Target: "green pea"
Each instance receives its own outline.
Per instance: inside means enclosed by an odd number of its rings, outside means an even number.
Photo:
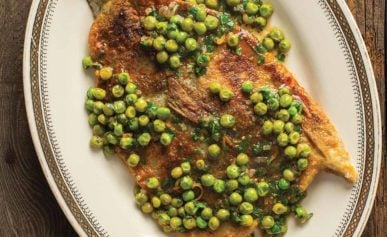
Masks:
[[[141,206],[141,210],[145,213],[148,214],[153,212],[153,206],[148,202],[146,203]]]
[[[246,13],[249,15],[253,15],[257,14],[258,10],[259,10],[259,6],[256,4],[252,2],[248,2],[245,6]]]
[[[201,170],[205,170],[206,168],[206,164],[204,160],[202,159],[198,160],[195,162],[195,164],[197,169]]]
[[[226,209],[219,209],[216,214],[216,216],[219,220],[224,221],[228,220],[230,217],[230,212]]]
[[[139,124],[140,126],[144,127],[148,125],[150,121],[149,117],[146,115],[142,115],[138,118]]]
[[[105,103],[103,109],[102,109],[104,114],[107,116],[113,116],[114,114],[114,105],[110,103]]]
[[[210,187],[214,185],[215,181],[215,177],[213,175],[209,174],[204,174],[206,175],[202,175],[201,178],[201,184],[202,182],[203,186],[207,187]]]
[[[246,175],[241,176],[238,178],[238,182],[243,186],[245,186],[249,184],[250,182],[250,178],[249,176],[245,174]]]
[[[198,45],[197,46],[197,41],[193,38],[189,38],[185,40],[185,46],[188,51],[191,52],[196,50]]]
[[[115,136],[119,136],[123,135],[123,125],[119,123],[117,123],[114,125],[114,129],[113,131]]]
[[[209,8],[214,9],[218,9],[219,7],[219,1],[217,0],[205,0],[205,5]]]
[[[289,189],[290,184],[286,179],[282,178],[278,181],[278,186],[281,190],[285,190]]]
[[[253,188],[249,188],[244,191],[244,200],[251,203],[256,201],[257,199],[258,201],[258,195],[257,191]]]
[[[162,133],[160,137],[160,143],[165,146],[167,146],[171,144],[173,140],[173,135],[168,133]]]
[[[84,69],[88,69],[92,67],[94,63],[91,57],[89,56],[87,56],[83,58],[82,63]]]
[[[217,144],[213,144],[208,147],[208,152],[211,157],[215,158],[219,156],[221,151],[221,149]]]
[[[153,207],[155,208],[159,208],[161,205],[161,201],[158,197],[154,196],[153,198],[152,196],[151,202]]]
[[[168,61],[169,56],[167,52],[165,51],[159,51],[156,55],[156,59],[158,63],[162,64]]]
[[[146,181],[146,186],[150,189],[155,189],[159,187],[159,180],[155,177],[150,177],[152,178],[148,178]]]
[[[174,40],[176,40],[179,33],[179,31],[177,30],[171,30],[169,31],[168,31],[167,35],[169,39]]]
[[[293,171],[289,169],[285,169],[283,172],[283,177],[287,180],[291,182],[295,180],[295,175]]]
[[[297,155],[302,158],[308,158],[311,153],[311,149],[309,145],[307,144],[302,143],[297,145]]]
[[[239,193],[235,192],[234,192],[229,196],[229,200],[230,204],[235,206],[239,205],[242,201],[242,197]]]
[[[266,114],[268,109],[266,104],[265,104],[261,102],[257,103],[254,107],[254,110],[255,114],[260,115],[258,116],[262,116]]]
[[[181,25],[184,19],[182,16],[178,15],[175,15],[171,17],[169,21],[169,22],[177,25]]]
[[[280,106],[284,108],[288,108],[291,104],[293,102],[293,98],[292,96],[288,94],[285,94],[281,96],[280,99]]]
[[[214,94],[219,94],[221,89],[221,87],[220,83],[217,82],[213,82],[211,83],[209,88],[211,93]]]
[[[128,118],[125,113],[117,115],[116,116],[116,121],[122,124],[126,124],[128,122]]]
[[[239,36],[233,33],[229,33],[227,37],[227,43],[229,47],[234,48],[238,46],[239,42]]]
[[[209,63],[209,56],[205,54],[199,54],[196,58],[196,64],[201,67],[204,67],[208,65]]]
[[[308,160],[304,158],[300,159],[297,161],[297,166],[300,171],[304,171],[308,166]]]
[[[171,205],[176,208],[178,208],[182,207],[183,203],[184,203],[182,199],[178,198],[173,198],[171,201]]]
[[[279,42],[283,40],[284,40],[284,35],[282,31],[278,28],[274,28],[270,31],[269,36],[269,37],[273,39],[275,42]]]
[[[253,104],[256,104],[263,101],[263,95],[260,93],[256,92],[254,93],[250,96],[250,100],[251,100]]]
[[[167,33],[168,23],[166,22],[157,22],[156,25],[156,31],[160,34],[165,35]]]
[[[290,106],[292,107],[289,107],[288,111],[291,116],[293,116],[297,114],[298,112],[297,108],[294,106]]]
[[[270,135],[273,131],[273,123],[271,121],[267,120],[263,123],[262,128],[262,130],[261,128],[263,134],[266,135]]]
[[[263,3],[260,8],[259,11],[260,15],[263,17],[267,18],[271,16],[273,12],[273,8],[272,5],[271,5],[267,3]]]
[[[169,59],[169,64],[172,69],[176,69],[181,66],[180,57],[177,55],[172,55]]]
[[[189,162],[187,161],[182,163],[181,163],[180,167],[181,167],[184,174],[186,174],[190,173],[191,169],[191,166]]]
[[[130,137],[123,137],[122,139],[121,137],[120,143],[120,147],[125,150],[131,149],[134,146],[135,142],[134,138]]]
[[[137,88],[137,85],[133,83],[128,83],[125,88],[126,93],[131,94],[135,93]],[[136,101],[137,99],[137,95],[135,95],[136,97]]]
[[[100,88],[94,88],[92,91],[93,97],[98,100],[103,100],[106,96],[106,91],[104,89]]]
[[[231,7],[234,7],[240,4],[241,2],[241,0],[226,0],[226,4]]]
[[[169,52],[173,53],[177,51],[178,49],[178,45],[176,41],[172,39],[171,39],[167,41],[165,45],[165,49]]]
[[[287,87],[281,87],[278,92],[279,92],[280,97],[281,96],[285,94],[291,95],[292,94],[291,90]]]
[[[185,43],[186,39],[187,39],[188,35],[186,32],[182,31],[180,33],[179,31],[176,37],[176,41],[181,44],[184,43]]]
[[[165,226],[170,224],[170,216],[167,216],[169,215],[165,213],[161,213],[159,216],[158,222],[160,224],[158,225]]]
[[[94,108],[94,101],[90,99],[87,99],[85,103],[85,107],[87,111],[92,112],[93,112]]]
[[[187,202],[184,206],[184,209],[187,214],[190,215],[194,215],[196,210],[196,207],[193,201],[189,201],[191,202]]]
[[[214,30],[218,28],[219,24],[219,19],[217,17],[213,16],[207,16],[205,20],[205,24],[208,30]]]
[[[114,110],[116,114],[120,114],[125,112],[126,108],[125,102],[120,100],[121,101],[115,101],[113,105],[114,106]]]
[[[294,131],[290,133],[289,136],[289,141],[292,145],[296,145],[299,141],[300,139],[300,133],[299,133],[295,131]]]
[[[155,29],[157,23],[157,19],[153,16],[149,16],[145,17],[145,18],[143,23],[146,30],[150,31]]]
[[[183,219],[183,224],[185,228],[185,229],[190,230],[195,228],[196,227],[196,223],[195,219],[192,218],[192,217],[188,217]]]
[[[140,159],[139,155],[138,155],[134,153],[133,153],[128,157],[127,162],[127,163],[131,168],[132,166],[132,168],[137,166],[139,163]]]
[[[161,120],[166,120],[170,117],[171,113],[170,109],[166,107],[159,107],[157,110],[157,117]]]
[[[193,182],[192,178],[188,176],[183,176],[185,177],[181,178],[180,183],[180,187],[184,190],[188,190],[192,188]]]
[[[103,111],[104,103],[101,102],[101,101],[97,101],[93,103],[93,111],[91,111],[98,115],[102,113]]]
[[[197,9],[197,10],[195,15],[196,21],[203,22],[204,22],[207,16],[206,10],[201,8]]]
[[[265,18],[261,17],[257,17],[254,19],[254,23],[261,29],[262,29],[266,26],[267,22],[267,20]]]
[[[226,88],[222,88],[221,90],[220,88],[219,96],[220,100],[224,102],[228,102],[234,95],[232,91],[230,89]]]
[[[98,119],[96,114],[92,113],[88,115],[88,122],[90,126],[93,126],[97,124],[98,123]]]
[[[130,80],[131,79],[129,74],[125,72],[121,72],[118,76],[117,78],[119,83],[122,85],[127,85],[127,84]]]
[[[160,51],[162,51],[163,50],[166,43],[166,41],[164,37],[163,36],[159,36],[155,38],[153,42],[153,46],[155,50]]]
[[[278,135],[277,138],[277,144],[282,147],[284,147],[288,145],[289,141],[289,137],[286,133],[282,133]]]
[[[104,143],[104,141],[102,137],[94,135],[94,136],[91,137],[90,142],[90,146],[94,149],[101,149],[103,147]]]
[[[268,108],[269,110],[274,111],[278,110],[279,106],[279,102],[278,99],[274,98],[270,98],[267,102]]]
[[[245,227],[249,227],[253,225],[254,221],[252,216],[250,215],[242,215],[241,218],[240,225]]]
[[[119,142],[118,141],[117,137],[113,134],[112,133],[108,133],[106,136],[107,142],[110,144],[115,145]]]
[[[277,134],[283,133],[285,124],[284,123],[283,121],[279,120],[275,120],[273,123],[273,131],[276,135]]]
[[[105,132],[105,131],[104,127],[98,124],[94,126],[93,127],[93,135],[100,136],[102,136]]]
[[[244,153],[241,153],[237,155],[236,161],[237,165],[241,166],[246,165],[249,163],[249,159],[248,155]]]
[[[260,197],[264,197],[269,193],[270,189],[270,187],[268,183],[264,181],[262,181],[257,184],[257,192]]]
[[[148,133],[144,133],[140,135],[137,139],[137,140],[139,144],[139,145],[143,146],[147,146],[150,143],[151,139],[151,135]]]
[[[182,26],[181,26],[183,30],[183,31],[187,32],[191,32],[193,28],[194,23],[192,19],[190,18],[185,18],[182,23]]]
[[[285,156],[286,156],[291,159],[295,158],[297,155],[297,149],[293,146],[287,146],[284,151]]]
[[[128,106],[125,112],[126,117],[131,119],[136,117],[136,111],[135,107],[131,106]]]
[[[223,193],[225,190],[225,181],[224,181],[220,179],[216,179],[213,186],[214,191],[218,193]]]
[[[286,122],[290,119],[290,115],[288,111],[285,109],[281,109],[277,114],[277,118],[285,122]]]
[[[231,179],[227,181],[226,184],[226,189],[228,192],[232,192],[236,190],[237,188],[238,190],[239,185],[238,181],[234,179]]]
[[[113,69],[109,67],[103,67],[100,71],[100,78],[103,80],[108,80],[112,77],[113,73]]]
[[[246,81],[242,83],[242,92],[246,93],[247,94],[251,94],[253,90],[253,85],[252,81]]]
[[[231,128],[235,125],[236,121],[235,117],[233,115],[225,114],[226,115],[222,115],[222,117],[220,119],[220,125],[225,128]]]
[[[137,116],[136,118],[130,119],[128,123],[128,127],[131,131],[135,131],[139,129],[139,124]]]
[[[220,224],[220,222],[218,218],[214,216],[210,218],[208,222],[208,227],[213,231],[217,230],[219,228]]]
[[[135,107],[137,111],[142,113],[145,112],[148,106],[148,104],[146,100],[142,98],[139,98],[135,103]]]
[[[239,177],[240,173],[240,169],[237,165],[231,164],[233,165],[228,166],[226,170],[226,175],[227,173],[228,178],[233,179],[235,179]]]
[[[294,131],[295,127],[293,123],[289,122],[287,122],[284,127],[285,131],[288,133],[290,133]]]
[[[285,40],[281,40],[278,46],[279,51],[283,53],[285,53],[289,52],[289,51],[291,48],[291,44],[289,40],[283,39]]]
[[[206,220],[209,220],[213,215],[213,210],[211,208],[207,207],[203,209],[201,213],[201,217]]]
[[[261,226],[265,229],[269,229],[273,227],[275,223],[275,221],[273,217],[271,216],[264,216],[261,221]]]
[[[157,121],[156,119],[153,123],[153,127],[154,131],[160,133],[165,131],[166,127],[165,121],[164,123],[162,120],[157,119]]]
[[[181,167],[175,167],[173,170],[172,168],[171,175],[174,179],[178,179],[179,178],[183,175],[183,171]]]
[[[298,114],[296,114],[292,117],[291,121],[295,124],[298,125],[302,123],[303,118],[302,115]]]
[[[196,220],[196,226],[200,229],[206,229],[208,224],[207,225],[207,221],[200,217],[197,217]]]
[[[170,227],[173,228],[171,229],[175,231],[179,230],[180,226],[181,228],[182,222],[181,218],[177,217],[172,217],[170,221]]]
[[[206,23],[200,22],[195,22],[193,26],[194,29],[197,35],[198,34],[200,36],[205,34],[207,32],[207,28],[205,24]]]
[[[189,202],[187,201],[191,201],[195,199],[195,195],[193,191],[191,190],[184,192],[182,196],[184,201]]]
[[[162,205],[166,206],[170,205],[171,201],[172,203],[172,199],[171,195],[164,193],[165,194],[161,194],[160,197],[160,198]]]
[[[136,204],[141,206],[141,205],[145,204],[148,200],[148,196],[146,195],[145,191],[141,190],[143,191],[138,192],[135,196],[135,200]]]

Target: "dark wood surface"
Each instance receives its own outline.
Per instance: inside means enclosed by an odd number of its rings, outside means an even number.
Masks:
[[[52,194],[41,170],[30,136],[25,110],[23,93],[22,72],[23,45],[25,28],[31,0],[0,0],[0,148],[0,236],[77,236],[66,219]],[[383,124],[384,144],[386,144],[385,103],[385,65],[386,61],[385,54],[385,36],[386,32],[385,23],[386,12],[385,7],[385,0],[346,0],[358,24],[366,43],[373,65],[381,102],[383,118]],[[384,156],[378,191],[374,207],[367,225],[363,234],[364,237],[379,237],[386,236],[387,226],[386,214],[387,210],[385,188],[387,184],[384,179],[386,175],[386,146],[384,146]]]

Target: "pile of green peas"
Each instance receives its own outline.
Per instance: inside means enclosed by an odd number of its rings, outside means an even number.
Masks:
[[[109,84],[109,86],[99,87],[92,87],[88,89],[85,107],[88,113],[88,122],[92,129],[93,135],[90,140],[91,147],[95,149],[102,149],[106,155],[114,155],[116,147],[128,152],[133,152],[136,148],[148,146],[152,140],[159,141],[162,145],[167,146],[172,143],[174,136],[167,126],[167,121],[171,115],[170,109],[166,107],[160,107],[142,97],[140,92],[137,88],[136,84],[132,82],[129,74],[125,72],[114,74],[113,68],[106,66],[96,71],[96,74],[103,83]],[[136,153],[131,153],[127,160],[127,164],[131,167],[135,167],[140,163],[140,158]],[[94,64],[90,57],[85,57],[83,61],[84,68],[90,68]]]
[[[202,43],[200,39],[206,35],[216,30],[220,24],[219,20],[216,16],[208,15],[205,8],[201,6],[197,6],[190,9],[186,17],[179,15],[175,15],[169,18],[161,17],[154,12],[152,12],[143,19],[142,23],[144,28],[148,33],[149,37],[143,40],[141,44],[149,48],[153,48],[156,52],[156,61],[160,64],[168,64],[171,69],[178,69],[181,65],[181,59],[185,57],[193,59],[198,67],[206,67],[209,62],[209,54],[202,52]]]
[[[268,51],[272,50],[276,50],[278,55],[285,55],[290,51],[291,47],[292,46],[290,40],[286,39],[284,34],[282,30],[278,28],[272,28],[268,35],[262,40],[262,46]]]

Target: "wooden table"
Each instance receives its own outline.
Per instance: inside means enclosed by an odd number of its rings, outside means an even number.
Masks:
[[[53,196],[43,175],[31,140],[25,110],[23,93],[22,72],[23,45],[25,28],[31,0],[0,0],[0,46],[0,167],[0,236],[76,236],[76,234],[66,219]],[[385,36],[386,30],[385,19],[386,15],[385,0],[346,0],[354,15],[367,45],[374,69],[382,107],[383,121],[385,116],[385,68],[386,64],[385,51]],[[384,158],[377,197],[372,213],[363,235],[365,237],[379,237],[386,236],[386,196],[384,192],[386,171],[386,146],[384,146]],[[387,125],[383,123],[384,145],[387,141],[385,130]]]

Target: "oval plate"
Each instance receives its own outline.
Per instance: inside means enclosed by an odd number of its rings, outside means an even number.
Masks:
[[[77,232],[82,236],[158,236],[162,235],[151,219],[144,216],[136,208],[133,199],[133,180],[118,159],[105,159],[102,154],[91,152],[88,142],[91,132],[86,121],[87,117],[83,104],[85,92],[93,83],[89,76],[81,69],[80,61],[87,53],[87,37],[93,18],[86,0],[35,0],[32,5],[26,33],[24,57],[24,92],[31,133],[39,159],[46,177],[62,209]],[[345,183],[341,178],[325,173],[319,175],[312,185],[304,202],[305,206],[314,213],[314,217],[304,226],[297,226],[290,217],[288,236],[360,236],[371,210],[376,191],[381,159],[381,129],[378,97],[371,65],[361,35],[344,0],[294,0],[290,1],[272,0],[276,12],[272,24],[284,28],[287,36],[293,43],[293,49],[287,61],[287,65],[299,81],[323,107],[337,128],[345,144],[360,175],[359,181],[353,186]]]

